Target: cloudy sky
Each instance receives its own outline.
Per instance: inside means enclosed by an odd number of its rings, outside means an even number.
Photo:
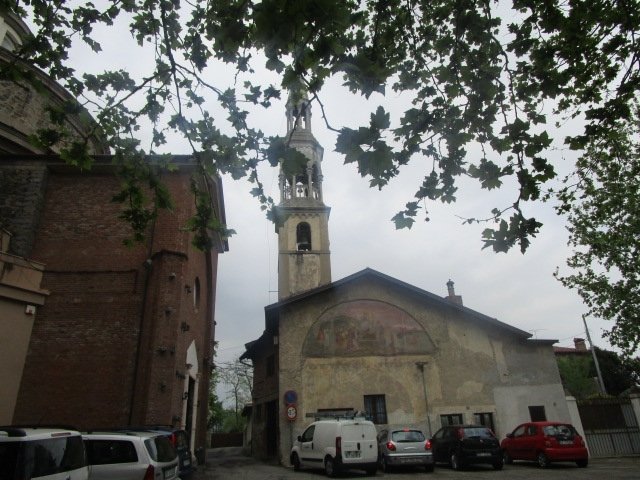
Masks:
[[[565,271],[567,233],[563,221],[555,215],[550,204],[529,204],[525,213],[544,222],[543,228],[524,256],[517,248],[504,255],[482,249],[481,232],[487,225],[462,225],[462,218],[486,218],[493,207],[504,208],[513,202],[516,192],[511,184],[497,192],[482,191],[471,180],[460,183],[457,202],[450,205],[426,204],[431,222],[424,222],[421,215],[411,230],[396,230],[390,219],[411,199],[431,165],[417,158],[381,191],[370,189],[367,180],[360,177],[354,165],[343,165],[343,158],[334,152],[335,134],[325,127],[318,105],[313,105],[312,131],[325,150],[323,165],[325,203],[332,208],[329,223],[333,281],[369,267],[438,295],[446,295],[446,282],[451,279],[465,306],[531,333],[535,338],[558,339],[558,345],[571,346],[573,337],[584,337],[585,333],[581,318],[584,308],[577,294],[564,288],[552,275],[557,267]],[[218,287],[216,307],[218,363],[236,359],[244,352],[244,344],[259,337],[264,329],[264,307],[277,301],[277,240],[273,225],[266,220],[256,200],[249,195],[250,184],[224,177],[224,192],[228,226],[238,233],[229,240],[230,250],[219,257]],[[140,78],[153,64],[152,52],[135,46],[124,23],[111,28],[97,28],[96,33],[104,49],[99,55],[80,45],[73,48],[70,61],[79,71],[98,72],[105,68],[121,68]],[[375,95],[369,100],[348,93],[336,79],[320,93],[330,122],[334,128],[362,126],[380,102],[391,112],[400,112],[409,100],[391,93],[385,97]],[[284,135],[286,131],[284,101],[279,101],[268,110],[253,113],[249,121],[269,135]],[[233,83],[235,72],[224,65],[212,64],[205,74],[206,81],[222,89]],[[260,172],[268,194],[278,201],[277,169],[263,167]],[[571,170],[571,155],[558,145],[549,155],[560,173]],[[609,324],[590,317],[588,321],[594,343],[602,348],[610,348],[601,333]],[[188,143],[173,136],[164,150],[173,153],[189,153]],[[213,94],[208,93],[209,106],[214,115],[220,115]],[[255,75],[277,84],[278,80],[257,68]]]
[[[585,333],[581,317],[584,308],[578,295],[564,288],[552,275],[557,266],[562,273],[568,251],[565,223],[556,216],[550,204],[528,206],[527,214],[538,218],[545,224],[524,256],[517,248],[503,255],[482,249],[481,234],[486,224],[462,225],[462,217],[485,218],[492,208],[510,205],[515,190],[492,193],[481,190],[471,181],[463,182],[455,204],[427,204],[431,221],[425,223],[420,216],[411,230],[396,230],[391,218],[409,201],[429,168],[426,161],[417,160],[381,191],[369,188],[366,180],[360,177],[354,165],[343,165],[343,158],[333,151],[336,135],[325,127],[317,105],[312,111],[313,133],[325,149],[323,164],[323,183],[324,201],[331,209],[329,225],[333,281],[369,267],[438,295],[447,295],[446,281],[454,280],[456,293],[462,296],[464,305],[531,333],[535,338],[558,339],[558,345],[573,346],[573,337],[584,337]],[[277,238],[273,225],[264,218],[256,201],[248,195],[249,185],[224,178],[227,223],[238,233],[229,240],[230,250],[219,257],[218,290],[216,306],[218,361],[232,360],[243,353],[245,343],[259,337],[264,327],[264,306],[277,301]],[[377,104],[353,96],[331,84],[321,95],[333,126],[356,126],[358,121],[363,122]],[[280,102],[269,111],[269,126],[283,136],[286,132],[284,106]],[[260,173],[268,193],[278,200],[277,169],[265,169]],[[600,336],[606,322],[588,318],[593,343],[604,348],[611,348]],[[559,149],[551,154],[564,171],[571,164]],[[393,97],[383,100],[393,110],[395,101]]]

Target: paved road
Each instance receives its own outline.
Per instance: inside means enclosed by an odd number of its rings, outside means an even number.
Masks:
[[[385,474],[379,471],[375,478],[385,478],[385,480],[441,480],[552,480],[640,480],[640,457],[626,457],[624,458],[592,459],[588,468],[578,468],[572,464],[552,465],[549,469],[542,470],[532,463],[517,462],[513,465],[508,465],[501,471],[495,471],[489,466],[470,467],[463,471],[454,471],[444,465],[438,465],[432,474],[417,470],[400,471]],[[292,468],[260,462],[243,455],[240,448],[208,449],[206,465],[199,467],[192,480],[321,480],[326,478],[322,470],[294,472]],[[374,478],[355,471],[338,476],[344,479],[361,479]]]

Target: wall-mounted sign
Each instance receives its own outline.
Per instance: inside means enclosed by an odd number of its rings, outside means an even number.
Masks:
[[[298,400],[296,391],[291,390],[289,390],[285,392],[284,396],[284,400],[285,404],[296,404]]]
[[[296,420],[297,416],[297,409],[296,405],[292,404],[288,404],[286,410],[286,414],[288,421],[292,421]]]

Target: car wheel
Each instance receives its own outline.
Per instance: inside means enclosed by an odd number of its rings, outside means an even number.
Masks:
[[[299,471],[300,469],[300,461],[298,456],[295,452],[292,457],[292,461],[291,462],[295,471]]]
[[[369,468],[365,470],[366,474],[366,475],[371,476],[375,476],[377,472],[377,468]]]
[[[434,465],[432,464],[428,465],[425,465],[425,469],[427,473],[430,473],[434,471]]]
[[[503,463],[506,464],[511,464],[513,463],[513,459],[507,451],[505,450],[503,453]]]
[[[462,467],[458,454],[454,452],[452,452],[450,458],[450,464],[453,470],[460,470],[463,468]]]
[[[547,468],[549,465],[549,461],[547,456],[543,452],[539,452],[536,458],[537,463],[540,468]]]
[[[496,470],[502,470],[504,464],[502,460],[495,461],[492,465],[495,471]]]
[[[582,459],[584,460],[580,460],[576,461],[578,467],[582,468],[586,468],[588,465],[588,460],[586,459]]]
[[[325,469],[325,474],[329,477],[334,477],[336,473],[335,468],[334,461],[332,457],[328,456],[325,459],[324,465]]]

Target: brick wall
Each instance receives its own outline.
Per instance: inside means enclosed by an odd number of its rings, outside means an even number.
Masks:
[[[39,311],[32,337],[14,419],[16,423],[65,423],[87,428],[149,423],[181,425],[186,400],[183,394],[188,383],[186,362],[188,346],[194,343],[198,355],[199,389],[196,446],[204,445],[206,438],[206,412],[209,371],[203,360],[211,354],[217,252],[206,254],[191,247],[191,235],[182,228],[195,207],[189,187],[190,173],[169,174],[165,179],[176,208],[160,213],[144,244],[129,248],[121,242],[130,236],[129,226],[117,219],[120,205],[110,202],[120,182],[109,174],[75,174],[54,169],[49,175],[41,218],[31,257],[47,265],[43,286],[52,292],[45,306]],[[193,293],[197,277],[200,283],[200,301],[196,306]]]

